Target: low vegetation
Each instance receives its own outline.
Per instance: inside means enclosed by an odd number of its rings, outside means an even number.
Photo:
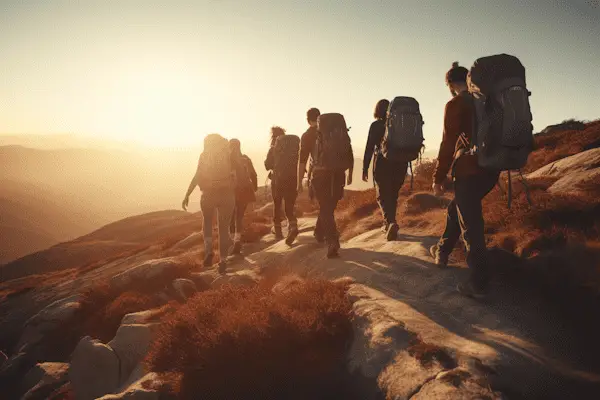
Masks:
[[[345,285],[318,280],[312,280],[288,286],[282,290],[274,290],[265,284],[250,288],[226,287],[200,293],[174,313],[164,318],[161,330],[145,362],[148,369],[160,373],[163,379],[179,399],[195,399],[200,392],[207,399],[253,398],[268,399],[305,399],[356,398],[345,369],[346,348],[352,340],[351,303],[347,297]]]

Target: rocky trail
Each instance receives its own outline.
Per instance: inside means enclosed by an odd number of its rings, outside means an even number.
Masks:
[[[340,258],[329,260],[312,236],[315,219],[303,219],[297,243],[291,248],[280,242],[248,256],[229,270],[282,268],[302,275],[332,279],[350,277],[357,283],[349,290],[354,299],[354,314],[363,321],[361,335],[365,341],[361,346],[356,342],[351,355],[351,363],[364,376],[375,379],[388,398],[431,398],[438,390],[434,378],[458,365],[474,376],[483,374],[493,388],[509,398],[570,398],[579,394],[584,396],[600,387],[600,375],[589,371],[586,365],[589,356],[585,343],[578,342],[578,335],[545,303],[518,289],[496,282],[488,299],[481,302],[462,297],[455,290],[456,284],[467,276],[468,270],[462,266],[440,269],[432,263],[428,253],[429,246],[435,243],[435,238],[401,233],[397,242],[387,242],[379,230],[367,232],[343,244]],[[444,349],[454,361],[428,368],[417,367],[407,353],[410,342],[416,337],[423,343]],[[447,392],[447,398],[458,398],[459,393]],[[471,398],[467,388],[464,396]],[[414,367],[414,374],[406,373]]]
[[[463,297],[455,292],[456,284],[469,273],[463,264],[440,269],[432,263],[427,251],[436,238],[402,232],[396,242],[387,242],[379,230],[368,231],[342,244],[341,258],[327,260],[325,249],[312,238],[315,218],[301,218],[300,235],[292,248],[268,235],[259,242],[247,245],[244,256],[231,260],[226,276],[219,275],[214,268],[192,272],[192,281],[177,278],[172,284],[178,297],[185,299],[202,286],[216,288],[224,284],[252,285],[271,273],[332,280],[346,279],[351,282],[348,292],[353,304],[353,341],[348,350],[347,365],[349,371],[361,387],[365,399],[535,399],[592,398],[600,387],[600,375],[589,368],[589,350],[578,334],[541,300],[521,289],[495,281],[490,299],[480,302]],[[32,399],[41,398],[68,381],[79,399],[97,398],[104,394],[104,399],[160,399],[160,395],[147,387],[156,378],[153,373],[145,374],[140,363],[147,353],[158,322],[152,310],[125,315],[116,336],[106,344],[88,337],[81,339],[68,363],[43,362],[42,337],[51,329],[65,322],[78,306],[79,297],[75,293],[82,288],[107,279],[116,287],[179,266],[185,258],[198,257],[198,246],[188,238],[174,245],[185,249],[181,256],[158,259],[144,252],[128,258],[116,260],[33,296],[24,308],[16,308],[2,316],[2,325],[20,330],[17,350],[0,369],[4,384],[16,375],[22,380],[20,393],[28,393],[24,398]],[[23,325],[25,311],[36,314]],[[55,301],[38,312],[33,309],[51,301]],[[34,358],[38,364],[32,368],[27,366]]]

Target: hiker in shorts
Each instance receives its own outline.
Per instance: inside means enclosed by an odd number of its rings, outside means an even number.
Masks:
[[[231,139],[229,142],[232,162],[235,167],[236,174],[235,189],[235,206],[230,225],[230,233],[233,237],[234,242],[231,253],[235,255],[241,254],[242,244],[243,221],[244,215],[248,205],[256,200],[256,192],[258,188],[257,174],[250,158],[241,152],[241,142],[237,139]]]
[[[446,228],[438,243],[430,248],[430,253],[439,267],[447,267],[448,258],[462,234],[462,238],[467,252],[467,261],[470,271],[470,278],[465,282],[459,284],[457,289],[461,294],[475,298],[482,298],[487,294],[489,283],[489,273],[487,267],[487,252],[484,234],[484,223],[482,209],[482,199],[495,187],[500,173],[483,169],[478,165],[477,156],[470,152],[470,141],[472,137],[474,113],[473,100],[467,89],[467,69],[455,63],[446,75],[446,83],[453,97],[445,106],[443,137],[433,178],[433,191],[436,196],[441,196],[444,190],[443,185],[451,170],[454,184],[454,198],[448,206],[447,213]]]
[[[264,164],[266,169],[271,172],[269,174],[272,184],[272,194],[274,207],[273,212],[273,225],[272,232],[275,236],[277,240],[283,239],[282,225],[282,206],[284,206],[284,210],[288,225],[288,230],[285,244],[292,245],[298,234],[298,230],[297,219],[295,213],[295,205],[298,193],[296,189],[297,175],[297,165],[300,139],[294,135],[287,135],[284,129],[277,126],[271,127],[271,144]]]
[[[189,197],[197,185],[202,192],[200,203],[203,219],[203,232],[205,252],[204,267],[212,266],[214,256],[213,249],[213,238],[212,233],[213,221],[216,212],[218,227],[219,243],[218,247],[220,259],[218,269],[219,273],[225,273],[227,256],[230,243],[229,228],[235,204],[235,174],[228,140],[217,134],[210,134],[204,140],[204,149],[200,156],[196,172],[190,183],[181,207],[186,211],[189,203]]]
[[[398,235],[399,227],[396,221],[396,215],[398,198],[399,192],[405,180],[408,163],[406,162],[389,160],[382,156],[382,143],[386,130],[386,123],[387,111],[390,103],[387,99],[382,99],[375,105],[374,116],[375,120],[370,127],[363,160],[363,171],[362,178],[364,182],[368,182],[368,172],[372,157],[373,159],[373,177],[376,189],[376,198],[384,219],[384,223],[382,229],[385,233],[388,241],[396,240]]]
[[[309,156],[311,160],[311,169],[310,184],[319,204],[319,211],[316,234],[322,235],[328,246],[327,257],[334,258],[339,256],[340,243],[334,213],[338,202],[342,199],[345,185],[352,183],[352,175],[354,158],[348,130],[343,115],[334,113],[319,115],[319,111],[315,109],[310,109],[307,114],[309,121],[315,114],[318,116],[316,129],[309,136],[308,132],[304,134],[301,141],[298,168],[298,179],[297,188],[299,192],[303,190],[303,181]],[[346,171],[348,171],[348,175],[346,179]]]

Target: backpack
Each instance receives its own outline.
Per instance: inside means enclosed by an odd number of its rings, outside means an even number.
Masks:
[[[471,141],[472,153],[476,154],[479,166],[491,170],[508,172],[508,206],[510,209],[512,198],[512,191],[511,170],[519,170],[525,166],[529,155],[533,150],[534,143],[532,117],[529,99],[531,93],[526,88],[525,68],[517,57],[505,54],[500,54],[481,58],[476,60],[469,73],[467,79],[468,86],[473,99],[475,112],[475,124]],[[521,173],[522,182],[525,187],[528,201],[531,205],[527,184]]]
[[[313,152],[312,166],[313,170],[345,171],[353,167],[354,160],[352,154],[351,140],[348,134],[348,129],[343,115],[336,113],[327,113],[319,116],[317,120],[317,135],[315,145]]]
[[[240,164],[235,168],[236,174],[236,188],[241,189],[246,189],[249,187],[253,189],[254,185],[251,176],[249,164],[250,161],[247,156],[243,155],[238,158],[236,162]]]
[[[469,89],[473,97],[475,112],[475,127],[472,140],[473,153],[477,155],[478,163],[481,167],[497,171],[507,171],[520,169],[526,165],[529,154],[532,152],[534,143],[532,117],[529,100],[531,93],[527,90],[525,76],[525,69],[517,57],[505,54],[501,54],[477,59],[472,67],[467,78]]]
[[[422,151],[424,139],[423,132],[423,128],[424,122],[420,110],[419,103],[413,97],[396,97],[389,105],[387,113],[386,128],[382,144],[382,154],[384,158],[393,162],[400,162],[404,163],[411,162],[417,159]]]
[[[233,172],[229,144],[228,140],[218,135],[209,135],[205,141],[205,147],[200,156],[198,165],[199,185],[201,191],[210,190],[221,189],[233,186]]]
[[[279,182],[286,181],[290,179],[296,180],[299,155],[300,139],[297,135],[283,135],[276,139],[273,150],[274,159],[274,163],[272,180]]]

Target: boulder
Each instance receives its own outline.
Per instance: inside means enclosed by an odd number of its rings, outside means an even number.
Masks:
[[[68,378],[68,369],[69,365],[66,363],[57,363],[49,362],[38,364],[34,367],[26,374],[21,383],[21,393],[26,393],[20,398],[24,400],[42,400],[47,398],[54,391],[67,382]]]
[[[109,346],[87,336],[81,339],[73,353],[71,363],[68,372],[69,379],[76,399],[81,400],[95,399],[109,393],[113,393],[119,388],[120,368],[120,362],[116,353]]]
[[[111,286],[115,288],[123,288],[138,280],[146,280],[164,274],[171,269],[180,269],[181,263],[174,258],[164,258],[162,259],[156,259],[147,261],[137,265],[111,278]]]
[[[180,241],[176,243],[173,247],[173,249],[184,249],[182,250],[193,248],[191,247],[200,246],[203,242],[203,236],[202,232],[194,232],[187,237]]]
[[[433,379],[429,380],[417,390],[411,399],[416,400],[442,400],[451,399],[468,400],[475,399],[498,400],[503,399],[501,394],[491,390],[484,380],[475,378],[470,372],[460,368],[457,368],[452,370],[443,372],[439,374]]]
[[[120,371],[118,381],[119,385],[126,381],[140,362],[141,362],[148,352],[151,343],[158,324],[144,324],[122,325],[119,328],[114,338],[108,343],[108,347],[114,352],[120,361]]]
[[[50,304],[28,320],[25,325],[17,346],[17,350],[21,351],[24,346],[30,347],[34,344],[42,340],[46,333],[50,332],[69,320],[80,307],[79,299],[79,295],[75,295],[56,301]]]
[[[110,394],[99,398],[99,400],[158,400],[162,398],[161,393],[153,388],[159,381],[156,373],[149,373],[117,394]]]
[[[180,278],[181,279],[175,279],[172,283],[173,288],[176,294],[179,298],[179,300],[185,301],[191,297],[198,292],[196,285],[192,280],[188,279],[184,279]]]
[[[600,148],[596,148],[579,153],[562,159],[549,164],[527,175],[529,179],[544,177],[554,177],[559,179],[548,189],[548,192],[555,193],[560,193],[578,191],[581,184],[596,177],[600,176]]]
[[[152,321],[156,316],[160,314],[158,309],[149,309],[151,310],[146,310],[138,312],[126,314],[121,321],[121,325],[126,325],[143,324],[147,322]]]

